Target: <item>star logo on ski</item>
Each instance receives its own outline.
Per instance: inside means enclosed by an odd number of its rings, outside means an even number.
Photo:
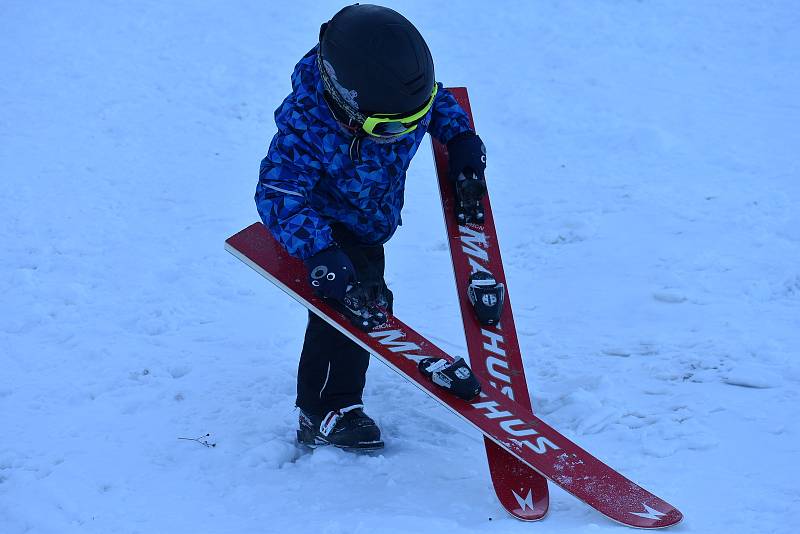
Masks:
[[[644,518],[654,520],[658,520],[667,515],[651,507],[646,504],[642,503],[642,505],[645,511],[643,512],[629,512],[633,515]]]
[[[529,489],[528,493],[524,499],[514,491],[512,489],[512,492],[522,511],[526,511],[526,508],[534,509],[533,504],[533,497],[532,490]]]

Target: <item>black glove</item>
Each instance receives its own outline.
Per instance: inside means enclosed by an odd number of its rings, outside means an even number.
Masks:
[[[458,135],[449,141],[447,145],[449,156],[449,178],[454,184],[456,193],[457,207],[456,212],[460,223],[469,222],[482,224],[484,220],[484,213],[480,203],[487,191],[484,172],[486,167],[486,149],[479,136],[470,131]]]
[[[309,274],[309,282],[317,294],[323,297],[330,298],[341,301],[350,287],[356,283],[356,273],[350,258],[336,244],[319,252],[305,261]]]
[[[456,182],[460,174],[464,174],[468,179],[475,175],[481,180],[485,180],[484,172],[486,167],[486,148],[478,135],[471,131],[467,131],[456,136],[447,143],[447,147],[449,156],[449,176],[452,181]]]

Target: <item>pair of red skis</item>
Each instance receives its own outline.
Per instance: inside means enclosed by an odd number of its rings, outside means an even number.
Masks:
[[[483,385],[481,396],[471,401],[464,401],[438,388],[418,371],[417,362],[426,357],[454,359],[394,316],[370,332],[359,331],[346,317],[312,294],[303,263],[286,252],[260,223],[255,223],[226,240],[226,249],[399,373],[484,434],[490,472],[498,499],[510,514],[522,520],[533,521],[543,518],[549,507],[548,479],[613,520],[637,528],[662,528],[679,523],[683,517],[676,508],[632,482],[566,438],[533,414],[507,290],[500,322],[492,327],[479,325],[465,290],[474,271],[489,271],[498,282],[506,283],[488,196],[483,199],[485,218],[483,225],[457,224],[455,212],[455,195],[447,175],[447,155],[445,146],[433,141],[441,195],[471,366]],[[451,92],[472,119],[466,88],[452,88]]]

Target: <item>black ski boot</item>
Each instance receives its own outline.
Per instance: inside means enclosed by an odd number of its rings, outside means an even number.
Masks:
[[[321,445],[331,445],[345,450],[357,452],[368,452],[384,448],[384,443],[380,438],[380,430],[373,420],[363,412],[363,405],[358,404],[332,411],[323,416],[318,416],[302,410],[299,417],[299,429],[297,433],[297,442],[311,448],[315,448]]]

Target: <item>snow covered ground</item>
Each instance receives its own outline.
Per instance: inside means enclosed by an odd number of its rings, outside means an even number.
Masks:
[[[369,458],[327,449],[303,454],[294,447],[294,376],[306,312],[221,249],[224,238],[257,219],[252,197],[259,163],[273,132],[272,112],[288,91],[291,67],[314,43],[319,25],[342,5],[334,2],[51,1],[4,0],[0,6],[0,442],[0,533],[201,533],[622,532],[622,528],[555,488],[550,514],[542,524],[524,524],[506,516],[493,497],[480,437],[377,362],[370,369],[366,403],[387,437],[385,454]],[[642,485],[678,506],[687,517],[676,533],[785,533],[800,511],[800,363],[800,167],[796,156],[800,145],[800,9],[795,1],[605,1],[486,3],[392,2],[427,36],[443,83],[468,86],[479,132],[488,145],[490,187],[534,405],[546,420]],[[426,145],[410,169],[403,226],[387,247],[388,278],[397,298],[397,313],[455,354],[464,349],[430,152]],[[183,439],[206,435],[213,448]]]

